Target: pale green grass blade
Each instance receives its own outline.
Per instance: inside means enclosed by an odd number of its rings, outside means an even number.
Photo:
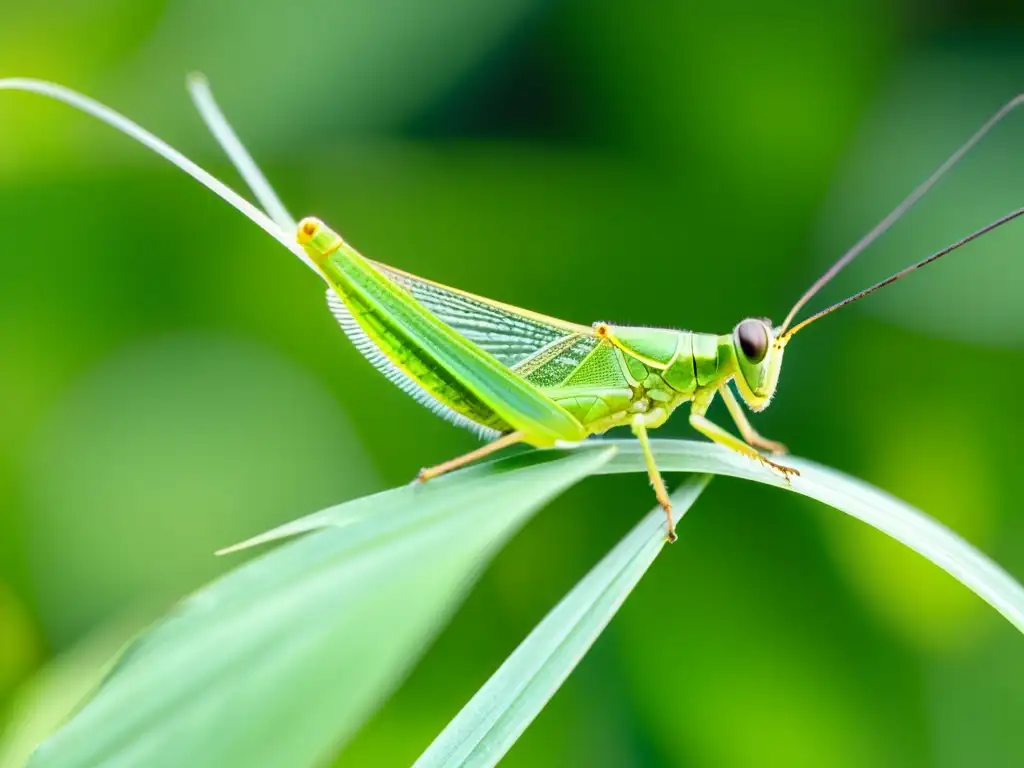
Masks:
[[[564,456],[533,454],[487,465],[463,481],[454,476],[426,505],[416,492],[399,493],[405,505],[293,541],[242,566],[189,598],[168,618],[140,637],[128,650],[92,700],[35,753],[31,766],[303,766],[322,760],[343,744],[386,698],[440,629],[495,550],[551,497],[599,468],[613,456],[615,447],[596,448]]]
[[[434,478],[429,482],[403,485],[324,509],[267,530],[252,538],[218,551],[217,555],[225,555],[301,535],[320,528],[343,527],[373,516],[399,514],[413,504],[420,513],[425,514],[444,509],[449,503],[450,484],[463,489],[461,493],[484,493],[494,474],[492,467],[508,460],[500,459],[495,462],[486,462]],[[601,450],[602,442],[588,442],[585,451]],[[535,452],[539,455],[566,455],[568,452]]]
[[[224,555],[320,529],[345,527],[375,516],[401,515],[404,510],[413,506],[421,514],[431,514],[444,509],[449,505],[450,486],[454,486],[464,493],[485,494],[493,479],[493,466],[502,464],[508,460],[500,459],[495,462],[481,463],[434,479],[427,483],[412,483],[336,505],[279,526],[240,543],[221,549],[217,554]],[[587,445],[587,450],[600,449],[601,445],[595,442]],[[537,452],[541,455],[548,452]]]
[[[665,545],[665,515],[659,505],[653,510],[550,612],[449,724],[416,763],[417,768],[496,765],[550,699],[589,649]],[[674,518],[678,521],[696,500],[711,478],[700,474],[688,480],[672,495]]]
[[[416,763],[417,768],[496,765],[564,681],[659,552],[664,531],[663,512],[656,508],[551,611],[436,739]],[[867,484],[808,461],[786,457],[802,473],[789,484],[774,473],[725,448],[703,442],[658,439],[652,443],[662,471],[706,472],[754,480],[806,495],[854,516],[909,546],[954,576],[1007,617],[1019,629],[1024,630],[1024,588],[1002,569],[954,533],[912,507]],[[619,451],[598,473],[645,472],[643,458],[636,440],[599,441],[619,446]],[[685,483],[674,496],[677,511],[684,513],[707,481],[699,476]]]
[[[989,558],[949,529],[917,509],[868,484],[844,474],[803,459],[787,456],[785,460],[802,471],[789,485],[778,475],[726,448],[702,441],[656,439],[651,441],[662,472],[687,472],[717,474],[757,481],[813,498],[865,522],[909,547],[949,573],[995,608],[1020,630],[1024,632],[1024,587]],[[345,525],[349,515],[363,514],[359,507],[348,507],[341,511],[331,509],[294,521],[239,545],[245,547],[329,525]],[[646,471],[638,443],[632,439],[589,441],[583,446],[614,445],[619,449],[616,456],[599,470],[600,474]],[[463,472],[478,471],[478,466]]]
[[[0,721],[0,768],[23,768],[37,745],[67,721],[102,681],[117,653],[145,622],[129,615],[103,626],[51,660],[17,689]]]
[[[723,447],[695,441],[660,439],[651,442],[660,467],[665,472],[704,472],[749,479],[786,489],[817,500],[861,520],[906,545],[949,573],[997,610],[1024,633],[1024,587],[997,564],[952,531],[914,507],[864,482],[807,460],[787,456],[784,461],[800,470],[801,476],[792,479],[790,487],[776,474]],[[619,450],[615,458],[599,470],[600,474],[645,471],[642,456],[636,442],[631,440],[600,441],[618,446]]]

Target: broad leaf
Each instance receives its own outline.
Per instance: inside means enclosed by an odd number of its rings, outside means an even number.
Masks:
[[[535,454],[486,465],[427,486],[401,488],[371,498],[378,512],[342,528],[332,527],[287,544],[248,563],[198,592],[131,646],[93,699],[35,753],[31,766],[145,765],[150,766],[301,766],[317,762],[342,745],[391,692],[454,610],[491,555],[547,500],[610,460],[616,449],[607,447],[563,456]]]

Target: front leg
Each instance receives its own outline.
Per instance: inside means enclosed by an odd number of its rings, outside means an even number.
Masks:
[[[689,419],[691,426],[715,442],[725,446],[754,460],[778,473],[788,482],[790,477],[799,475],[798,470],[773,462],[747,443],[707,419],[705,414],[714,396],[714,390],[699,394],[694,398]]]
[[[719,390],[729,412],[740,431],[743,440],[751,446],[768,451],[777,455],[785,454],[787,450],[786,446],[779,442],[767,439],[760,435],[750,423],[742,407],[726,383],[721,386]]]

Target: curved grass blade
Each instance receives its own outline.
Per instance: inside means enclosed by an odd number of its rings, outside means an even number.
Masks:
[[[496,765],[564,681],[661,549],[662,515],[660,508],[654,510],[552,610],[450,723],[417,761],[417,768]],[[862,482],[805,460],[790,460],[802,473],[789,484],[771,472],[720,446],[695,441],[652,440],[659,466],[665,471],[709,472],[763,482],[813,498],[860,519],[914,549],[961,581],[1010,620],[1019,629],[1024,630],[1024,589],[996,564],[948,529],[912,507]],[[597,473],[645,472],[643,457],[635,441],[608,440],[620,449]],[[684,513],[707,481],[699,475],[686,483],[674,495],[675,506]]]
[[[991,605],[1024,633],[1024,587],[998,565],[955,533],[917,509],[870,485],[839,472],[803,459],[787,456],[787,461],[802,472],[788,484],[776,474],[725,448],[708,442],[673,439],[655,439],[651,441],[661,471],[716,474],[752,480],[795,492],[826,504],[865,522],[909,547],[949,573]],[[343,511],[331,509],[294,521],[237,546],[242,548],[330,525],[344,525],[358,508],[349,506]],[[599,474],[646,471],[639,446],[635,440],[588,440],[583,446],[613,445],[618,448],[616,456],[598,470]],[[479,465],[460,472],[467,473],[479,471]]]
[[[416,768],[496,765],[558,689],[600,634],[665,545],[665,517],[659,505],[647,515],[538,625],[467,704],[415,763]],[[677,522],[697,499],[710,480],[709,475],[698,475],[687,480],[672,496],[674,518]]]
[[[695,441],[659,439],[650,441],[662,471],[705,472],[753,480],[792,491],[817,500],[867,523],[917,552],[953,576],[1002,614],[1020,631],[1024,632],[1024,587],[992,560],[945,526],[908,504],[868,484],[837,471],[804,459],[787,456],[787,463],[800,470],[801,476],[792,478],[789,485],[776,474],[723,447]],[[639,445],[633,440],[607,440],[600,443],[616,445],[619,450],[615,457],[599,470],[599,474],[646,471]]]
[[[493,481],[495,468],[515,466],[519,462],[546,455],[555,458],[560,452],[526,452],[512,459],[504,458],[471,466],[459,472],[446,474],[423,484],[417,483],[401,486],[332,506],[282,525],[241,542],[221,549],[215,554],[225,555],[310,532],[330,528],[341,528],[362,522],[371,517],[400,517],[404,511],[414,505],[419,514],[428,515],[444,510],[449,504],[450,486],[454,485],[461,493],[485,495]],[[601,449],[600,444],[593,443],[587,449]],[[562,451],[563,456],[570,455]]]
[[[571,455],[531,454],[491,464],[470,477],[449,479],[443,493],[419,494],[417,487],[390,492],[396,502],[343,528],[329,528],[287,544],[248,563],[202,589],[130,646],[91,702],[37,750],[30,766],[144,765],[148,766],[307,765],[321,761],[342,745],[391,692],[445,622],[494,552],[546,501],[611,460],[615,447],[597,447]]]

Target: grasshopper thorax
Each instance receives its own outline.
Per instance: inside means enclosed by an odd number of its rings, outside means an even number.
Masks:
[[[749,318],[740,322],[733,331],[732,340],[737,368],[736,382],[738,391],[745,402],[753,411],[760,411],[768,406],[776,389],[784,351],[784,338],[777,337],[769,320],[758,318]]]

